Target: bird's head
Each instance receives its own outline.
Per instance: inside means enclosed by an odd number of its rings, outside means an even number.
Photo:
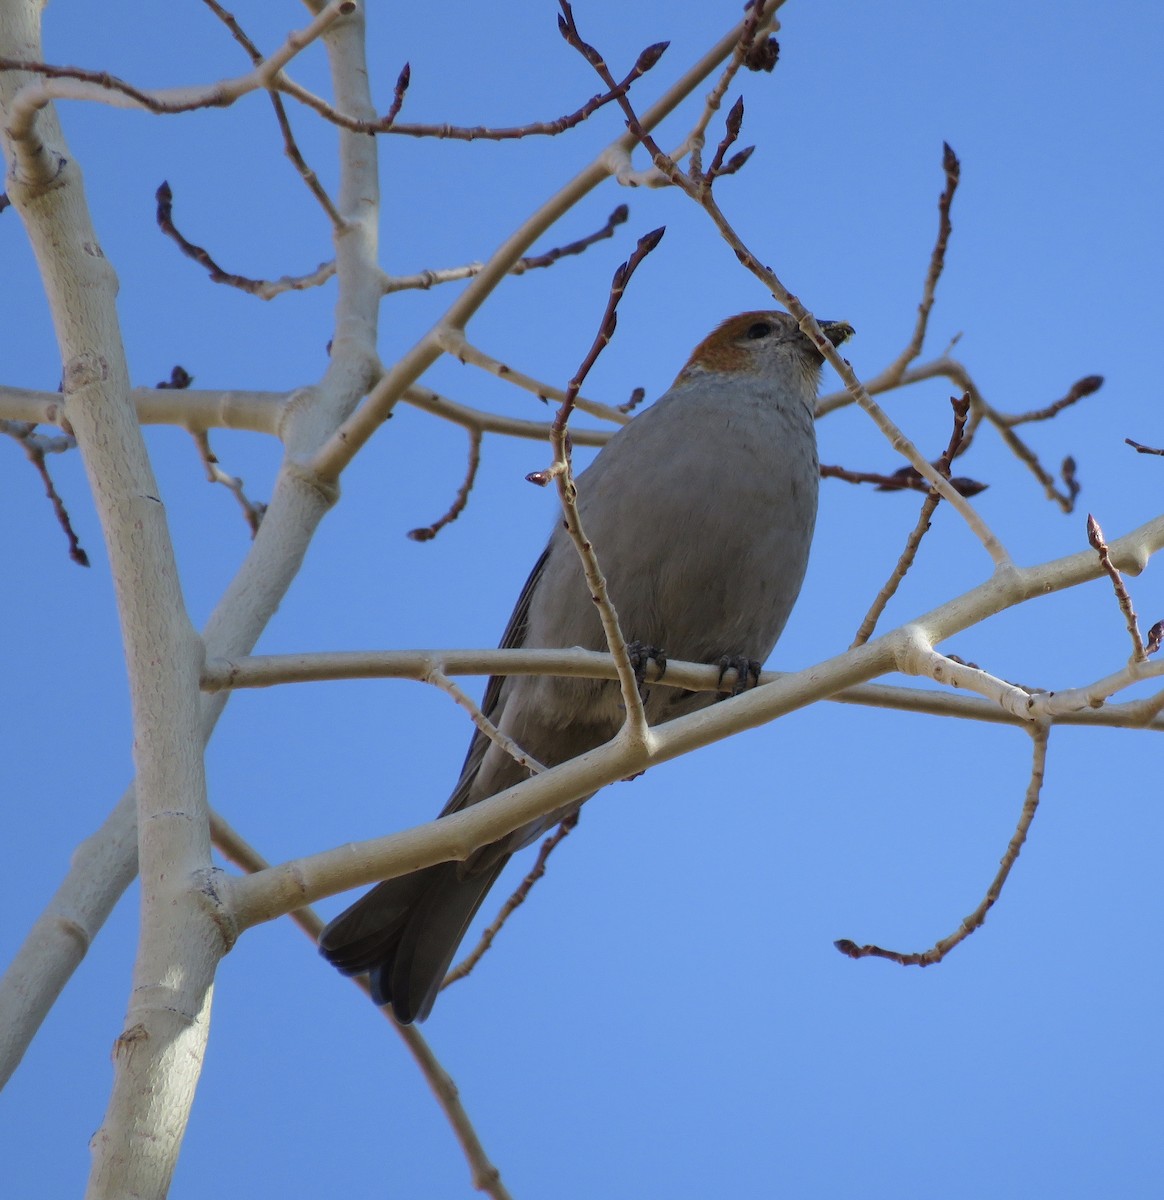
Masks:
[[[697,346],[676,380],[676,384],[692,382],[705,375],[735,376],[759,379],[788,377],[805,379],[815,393],[823,357],[811,340],[801,331],[795,318],[783,311],[750,311],[733,316],[722,323]],[[821,330],[834,346],[839,346],[853,334],[853,328],[845,322],[820,321]]]

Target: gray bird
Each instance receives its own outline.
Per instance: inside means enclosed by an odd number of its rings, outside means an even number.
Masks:
[[[788,314],[759,311],[733,316],[702,341],[665,395],[613,436],[577,481],[582,525],[597,554],[624,633],[644,656],[736,666],[741,687],[771,652],[797,598],[804,577],[817,510],[818,468],[813,412],[823,358]],[[327,926],[320,937],[320,952],[344,974],[368,973],[374,999],[404,1023],[426,1018],[469,924],[511,855],[575,809],[581,800],[476,852],[465,861],[438,864],[377,885]],[[491,677],[482,704],[485,716],[536,760],[550,768],[610,741],[624,720],[620,692],[614,682],[541,676]],[[501,647],[608,649],[575,547],[560,523],[524,586],[501,643]],[[528,777],[528,772],[478,731],[442,817],[484,800]],[[646,691],[646,715],[652,726],[706,706],[715,695],[656,686]],[[834,346],[851,336],[850,325],[830,321],[821,327]]]

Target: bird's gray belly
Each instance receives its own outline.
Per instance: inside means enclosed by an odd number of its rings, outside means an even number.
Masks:
[[[712,662],[727,654],[764,661],[772,650],[794,604],[805,573],[817,506],[818,472],[813,434],[779,413],[757,431],[754,413],[749,415],[750,437],[741,439],[727,422],[702,431],[701,453],[687,456],[669,475],[657,461],[644,461],[642,470],[626,469],[633,444],[620,446],[622,462],[603,455],[614,470],[585,472],[579,479],[579,505],[584,531],[594,548],[625,638],[662,648],[671,659]],[[531,647],[581,646],[599,650],[608,648],[597,609],[590,596],[576,549],[562,528],[557,530],[538,586],[524,643]],[[536,685],[542,710],[609,711],[610,720],[617,718],[617,695],[610,685],[547,679]],[[617,478],[617,497],[611,494],[610,476]]]

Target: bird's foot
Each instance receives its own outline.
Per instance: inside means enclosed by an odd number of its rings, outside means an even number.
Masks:
[[[729,671],[735,671],[736,678],[729,691],[721,691],[718,697],[719,700],[738,695],[758,684],[761,670],[761,662],[741,655],[724,655],[719,661],[720,672],[718,681],[722,688],[724,680]]]
[[[640,697],[645,701],[648,687],[646,676],[649,665],[653,662],[657,671],[652,682],[657,682],[662,679],[666,671],[667,661],[665,652],[661,648],[636,641],[628,643],[627,648],[630,661],[638,686]]]

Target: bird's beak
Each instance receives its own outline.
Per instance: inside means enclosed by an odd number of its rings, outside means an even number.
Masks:
[[[855,334],[853,327],[846,322],[830,321],[818,321],[823,333],[834,346],[839,346]]]

